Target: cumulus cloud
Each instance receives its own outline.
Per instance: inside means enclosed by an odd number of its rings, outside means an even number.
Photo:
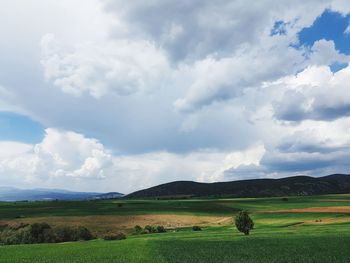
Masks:
[[[117,15],[134,36],[155,42],[167,52],[171,63],[178,65],[180,69],[176,73],[179,79],[186,77],[190,81],[183,83],[175,78],[175,82],[188,86],[186,93],[175,101],[174,105],[177,110],[189,112],[214,103],[240,96],[245,89],[258,86],[263,82],[278,78],[286,74],[293,74],[305,68],[305,56],[306,50],[292,48],[297,42],[297,32],[302,28],[308,26],[327,8],[332,8],[332,1],[312,2],[299,1],[291,3],[277,3],[269,0],[254,3],[247,8],[245,1],[237,1],[233,2],[220,0],[218,1],[154,1],[150,3],[138,1],[125,5],[118,1],[107,1],[105,9],[110,13]],[[332,43],[320,41],[315,44],[311,51],[313,63],[320,63],[329,60],[339,61],[345,59],[334,50]],[[271,35],[271,31],[277,21],[281,21],[285,26],[285,35]],[[125,37],[125,32],[116,26],[113,37],[117,39]],[[341,5],[337,4],[338,10]]]
[[[322,39],[315,42],[309,51],[308,54],[310,61],[309,60],[309,65],[330,65],[334,63],[348,63],[350,60],[350,56],[342,54],[338,51],[336,50],[334,42],[332,41]]]
[[[32,145],[28,144],[11,141],[0,141],[0,158],[15,156],[28,152],[32,147]]]
[[[331,9],[336,11],[344,15],[350,13],[350,6],[348,4],[346,0],[333,0],[330,5],[331,5]]]
[[[298,51],[293,48],[284,46],[269,46],[245,48],[241,50],[234,56],[221,59],[208,58],[197,62],[192,67],[184,67],[183,71],[192,76],[193,82],[189,84],[189,89],[185,96],[175,101],[174,106],[181,111],[193,111],[212,104],[215,102],[219,102],[242,96],[245,89],[257,87],[264,81],[272,80],[282,76],[290,72],[294,72],[303,67],[304,63],[304,59],[302,52]],[[280,54],[284,52],[282,60]]]
[[[39,180],[55,180],[55,178],[64,177],[102,179],[106,177],[105,171],[112,165],[111,154],[97,140],[84,137],[83,135],[73,132],[66,132],[50,128],[45,130],[46,134],[42,142],[35,145],[29,145],[10,142],[1,142],[2,149],[1,154],[0,167],[1,181],[5,182],[9,180],[15,179],[19,184],[21,180],[29,182],[35,182]]]
[[[277,177],[304,174],[309,175],[318,176],[331,173],[347,173],[350,168],[348,161],[350,154],[349,148],[350,144],[350,140],[348,133],[350,126],[350,118],[347,117],[331,121],[307,120],[296,126],[286,127],[280,136],[275,136],[274,140],[269,141],[265,140],[265,151],[258,164],[248,165],[241,165],[235,168],[228,169],[224,174],[229,178]]]
[[[95,43],[86,43],[75,47],[71,50],[60,45],[53,34],[46,34],[41,40],[41,46],[43,54],[41,62],[43,66],[46,79],[53,82],[55,86],[61,88],[64,92],[79,96],[85,92],[97,98],[107,94],[114,93],[118,95],[129,95],[138,92],[148,92],[162,85],[168,67],[167,62],[162,52],[149,42],[143,41],[136,42],[126,41]]]
[[[277,99],[274,105],[275,115],[278,119],[290,121],[301,121],[305,119],[326,120],[330,120],[350,115],[350,99],[347,84],[349,80],[350,67],[349,66],[333,74],[328,66],[316,66],[314,67],[309,67],[297,75],[285,78],[277,82],[281,87],[287,88],[281,99]]]
[[[260,144],[239,152],[224,152],[212,150],[203,150],[185,154],[178,154],[166,152],[155,152],[146,154],[121,156],[113,155],[100,143],[96,140],[77,133],[49,128],[42,142],[35,145],[20,144],[15,142],[0,142],[1,149],[0,172],[0,184],[14,183],[18,185],[34,186],[38,184],[46,186],[61,185],[65,181],[65,187],[72,189],[79,187],[86,187],[86,179],[94,180],[96,186],[101,186],[101,178],[104,183],[104,189],[109,190],[121,189],[128,192],[161,183],[176,180],[190,180],[212,182],[224,179],[224,173],[226,169],[244,164],[258,164],[264,152],[264,147]],[[68,187],[67,182],[73,184]]]
[[[265,150],[262,144],[256,144],[242,151],[230,151],[204,150],[196,151],[186,154],[179,154],[162,151],[163,152],[155,152],[144,154],[121,156],[113,156],[113,176],[106,178],[108,184],[128,192],[129,192],[167,182],[179,180],[189,180],[205,182],[213,182],[225,180],[225,172],[228,168],[237,167],[242,164],[251,165],[258,164]]]

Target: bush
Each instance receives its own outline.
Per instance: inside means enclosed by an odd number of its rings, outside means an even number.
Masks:
[[[142,232],[150,233],[162,233],[166,232],[166,230],[164,226],[160,225],[156,226],[156,227],[154,226],[146,225],[144,229],[145,230],[140,232],[142,233]]]
[[[242,211],[238,213],[238,214],[235,218],[235,224],[238,230],[246,235],[249,235],[250,230],[252,230],[254,226],[253,220],[249,217],[249,215],[247,211]]]
[[[122,240],[126,239],[126,235],[125,234],[120,232],[120,233],[113,234],[109,234],[104,236],[103,239],[108,241],[113,240]]]
[[[202,230],[201,227],[197,226],[193,226],[192,229],[194,231],[201,231]]]
[[[56,242],[64,242],[73,241],[77,241],[78,239],[76,232],[72,227],[66,226],[62,226],[60,227],[56,227],[54,230],[55,235],[56,239]]]
[[[157,231],[155,227],[153,226],[147,225],[146,224],[145,229],[148,233],[156,233]]]
[[[157,233],[162,233],[166,232],[166,228],[165,230],[164,226],[159,225],[156,227]]]
[[[94,238],[90,231],[85,227],[81,226],[77,228],[75,228],[67,226],[62,226],[64,227],[58,227],[54,229],[55,239],[56,237],[56,242],[65,242],[83,240],[90,240]]]
[[[79,226],[76,230],[76,236],[77,240],[90,240],[94,238],[90,231],[85,227],[81,226]]]
[[[9,228],[9,227],[5,229],[4,228],[2,232],[1,230],[0,237],[0,242],[7,245],[12,244],[18,244],[19,242],[18,237],[16,235],[16,231]]]
[[[281,199],[283,200],[281,201],[289,201],[289,199],[285,197]]]
[[[142,234],[141,233],[143,230],[141,226],[137,225],[134,227],[134,233],[138,234]]]
[[[47,223],[35,223],[30,225],[28,230],[29,232],[24,231],[22,236],[25,238],[25,242],[21,242],[24,243],[37,243],[52,242],[52,236],[53,236],[51,228]]]
[[[3,224],[5,225],[0,225],[0,232],[4,230],[8,227],[8,224]]]
[[[18,230],[26,227],[30,225],[29,224],[19,223],[19,224],[8,226],[7,224],[5,228],[7,227],[9,229],[14,230]]]

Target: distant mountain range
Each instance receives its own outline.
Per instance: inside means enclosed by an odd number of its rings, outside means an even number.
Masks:
[[[226,182],[210,183],[201,183],[190,181],[177,181],[160,185],[132,193],[126,196],[126,198],[161,198],[184,197],[269,197],[288,196],[334,194],[350,193],[350,175],[336,174],[317,178],[306,176],[299,176],[277,179],[257,179]]]
[[[20,189],[12,187],[0,187],[0,201],[19,201],[23,200],[34,201],[39,201],[62,200],[81,200],[104,199],[119,198],[123,196],[123,194],[115,192],[106,193],[86,192],[78,192],[56,189]]]
[[[333,194],[341,194],[350,193],[350,175],[344,174],[334,174],[322,177],[297,176],[278,179],[256,179],[226,182],[208,183],[201,183],[190,181],[177,181],[159,185],[146,189],[134,192],[125,196],[125,198],[172,198],[195,197],[268,197],[310,195]],[[77,192],[58,189],[20,189],[12,187],[0,187],[0,201],[17,201],[26,200],[30,201],[71,200],[87,200],[112,199],[124,197],[122,193],[114,192],[105,193],[89,192]]]

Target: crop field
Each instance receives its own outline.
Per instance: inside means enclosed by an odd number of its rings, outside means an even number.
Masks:
[[[264,262],[350,262],[350,195],[329,195],[323,196],[278,198],[212,199],[160,200],[116,200],[69,202],[22,202],[0,203],[0,225],[14,225],[22,223],[47,222],[51,225],[80,225],[88,227],[98,238],[104,234],[123,230],[127,235],[127,240],[107,241],[100,239],[89,241],[49,244],[15,245],[0,246],[0,262],[111,262]],[[255,224],[250,236],[245,236],[236,230],[232,219],[239,210],[248,210]],[[163,225],[168,229],[167,233],[132,235],[132,228],[136,225]],[[202,231],[192,232],[192,225],[202,226]]]

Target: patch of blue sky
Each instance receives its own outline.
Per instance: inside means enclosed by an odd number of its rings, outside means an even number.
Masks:
[[[39,143],[43,139],[44,135],[44,127],[40,123],[36,122],[25,116],[9,112],[0,112],[0,141],[14,141],[26,143],[32,143],[30,144]]]
[[[271,36],[276,35],[286,35],[287,33],[286,25],[288,25],[283,21],[276,21],[274,24],[274,25],[270,33]]]
[[[347,67],[348,65],[348,63],[340,63],[336,62],[329,66],[332,72],[335,73]]]
[[[316,19],[312,26],[305,28],[299,32],[299,39],[300,43],[299,46],[305,46],[310,47],[317,41],[323,39],[330,40],[334,41],[336,49],[340,52],[344,54],[350,54],[350,32],[347,31],[349,28],[350,15],[344,16],[339,13],[326,10],[321,16]]]

